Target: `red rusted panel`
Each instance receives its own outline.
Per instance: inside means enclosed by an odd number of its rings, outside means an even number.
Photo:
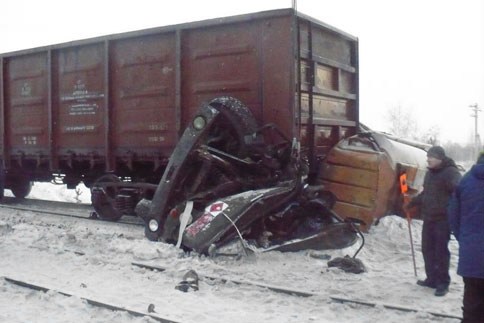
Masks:
[[[102,44],[92,44],[94,45],[78,46],[59,50],[54,63],[57,71],[57,99],[56,103],[57,109],[57,123],[55,129],[58,155],[68,155],[72,153],[104,155],[104,135],[106,121],[104,115],[104,99],[105,95],[104,80],[104,48]]]
[[[290,138],[296,135],[293,131],[294,117],[294,92],[295,87],[294,72],[292,69],[294,57],[293,47],[292,32],[291,16],[280,17],[261,22],[260,37],[262,59],[261,66],[261,84],[263,96],[263,119],[264,123],[275,123],[286,136]]]
[[[9,59],[6,65],[6,116],[5,129],[7,138],[9,138],[9,151],[10,155],[34,156],[48,155],[48,134],[47,129],[48,119],[48,115],[46,107],[47,101],[47,57],[46,53],[40,53],[36,54],[16,57]]]
[[[167,157],[176,143],[177,137],[176,128],[175,93],[176,56],[175,49],[175,32],[157,35],[139,37],[116,41],[112,45],[112,85],[113,129],[114,144],[116,155],[123,155],[135,153],[140,157],[163,153]]]
[[[239,24],[215,26],[207,28],[187,30],[182,33],[182,128],[200,107],[203,102],[209,101],[215,97],[224,95],[236,97],[250,107],[257,119],[261,121],[261,97],[260,88],[261,72],[259,63],[260,59],[259,38],[259,23],[246,24],[238,23]]]

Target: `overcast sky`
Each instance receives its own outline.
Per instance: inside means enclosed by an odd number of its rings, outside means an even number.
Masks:
[[[297,0],[298,10],[349,33],[359,38],[360,68],[360,120],[376,130],[388,130],[387,111],[393,107],[400,106],[414,115],[422,131],[433,126],[439,126],[442,142],[449,140],[465,143],[473,137],[474,125],[469,105],[477,103],[484,108],[484,0]],[[131,0],[104,1],[100,0],[64,1],[34,0],[2,0],[0,15],[0,53],[115,33],[205,19],[287,7],[291,7],[291,0],[250,0],[238,1],[216,0],[171,0],[167,1]],[[484,138],[484,114],[480,114],[479,131]]]

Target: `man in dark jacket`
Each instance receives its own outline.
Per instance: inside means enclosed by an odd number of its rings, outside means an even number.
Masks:
[[[418,285],[427,287],[436,288],[435,296],[444,296],[448,291],[448,287],[450,283],[449,269],[450,257],[450,253],[448,249],[448,243],[450,239],[450,231],[446,209],[449,198],[460,180],[461,176],[454,161],[445,155],[444,149],[439,146],[433,146],[428,150],[427,155],[428,170],[425,176],[424,183],[424,189],[420,194],[413,198],[406,208],[417,206],[423,219],[422,240],[422,249],[425,265],[426,279],[417,281]]]
[[[452,199],[448,209],[451,229],[459,243],[459,249],[458,274],[463,276],[464,281],[463,318],[463,322],[484,322],[484,154],[481,154],[479,160],[463,178],[459,184]]]

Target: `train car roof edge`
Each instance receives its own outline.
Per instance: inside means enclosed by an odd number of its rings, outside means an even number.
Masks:
[[[318,25],[331,32],[341,36],[351,41],[357,42],[358,38],[336,28],[319,20],[302,13],[289,8],[285,8],[238,15],[197,21],[145,29],[134,31],[111,34],[78,40],[26,49],[18,50],[4,53],[0,53],[0,57],[4,58],[27,55],[45,51],[62,49],[64,48],[80,46],[115,40],[133,38],[139,36],[144,36],[175,31],[179,30],[201,28],[215,26],[225,24],[243,22],[273,17],[277,17],[291,15],[296,15],[300,18],[311,22]]]

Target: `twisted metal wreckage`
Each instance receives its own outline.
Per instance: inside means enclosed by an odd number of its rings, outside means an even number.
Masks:
[[[216,254],[220,248],[237,239],[241,240],[244,250],[248,248],[246,240],[266,250],[293,251],[304,249],[331,249],[348,247],[356,242],[360,227],[365,230],[376,220],[389,212],[399,212],[401,205],[397,177],[403,172],[407,173],[410,189],[416,192],[422,183],[425,166],[425,147],[407,142],[365,129],[357,135],[343,140],[331,150],[325,159],[321,161],[318,173],[310,174],[308,162],[297,141],[289,139],[271,123],[259,128],[249,109],[239,101],[230,97],[221,97],[203,105],[185,131],[172,154],[159,185],[152,200],[142,199],[134,211],[146,222],[145,233],[150,240],[160,240],[202,253]]]

